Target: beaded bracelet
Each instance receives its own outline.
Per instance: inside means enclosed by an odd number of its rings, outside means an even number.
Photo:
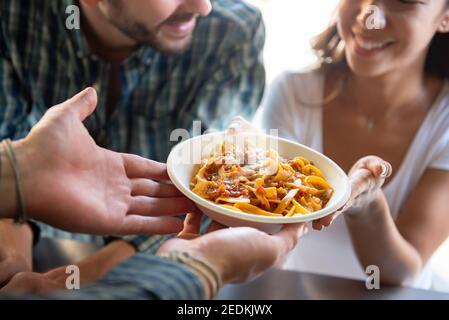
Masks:
[[[216,295],[222,286],[221,278],[219,274],[214,267],[210,265],[207,261],[194,257],[186,252],[174,251],[170,251],[172,252],[165,253],[159,256],[167,259],[181,263],[191,268],[195,271],[200,274],[205,278],[210,289],[211,295],[213,297]]]

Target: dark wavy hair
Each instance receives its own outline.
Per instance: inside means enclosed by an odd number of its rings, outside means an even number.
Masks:
[[[343,69],[347,69],[347,63],[346,61],[343,42],[337,30],[337,20],[335,16],[329,27],[312,41],[312,47],[320,61],[320,68],[325,71],[334,71]],[[426,73],[445,79],[449,79],[449,33],[437,33],[431,42],[428,54],[426,59],[425,70]],[[449,0],[447,0],[447,5],[449,8]]]

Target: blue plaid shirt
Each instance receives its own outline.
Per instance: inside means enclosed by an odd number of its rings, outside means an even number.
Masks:
[[[83,286],[78,290],[68,290],[55,293],[48,296],[18,295],[10,295],[0,294],[0,299],[40,299],[44,298],[57,299],[95,299],[118,300],[128,299],[139,300],[143,299],[148,300],[198,300],[206,298],[203,285],[197,274],[185,265],[145,253],[139,253],[122,263],[111,271],[102,279],[92,284]]]
[[[175,142],[170,140],[170,134],[174,129],[181,128],[192,132],[193,121],[201,120],[201,132],[211,128],[221,130],[236,114],[251,118],[261,99],[265,82],[265,74],[262,59],[262,53],[265,36],[261,13],[241,0],[214,0],[212,14],[198,20],[192,45],[185,54],[165,55],[147,46],[142,46],[120,65],[120,78],[121,92],[112,114],[106,117],[106,105],[111,65],[93,54],[89,48],[83,30],[70,30],[64,25],[68,16],[65,12],[67,6],[78,3],[72,0],[1,0],[0,5],[0,140],[5,138],[18,139],[25,136],[48,108],[64,101],[89,85],[97,89],[99,98],[97,110],[85,123],[89,131],[97,142],[111,150],[132,153],[164,162]],[[102,242],[100,237],[70,234],[41,224],[43,236],[70,238],[87,241]],[[160,244],[167,237],[129,237],[140,249],[149,249]]]

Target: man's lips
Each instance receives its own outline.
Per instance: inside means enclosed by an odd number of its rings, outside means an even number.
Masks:
[[[163,29],[165,33],[174,38],[182,39],[190,35],[193,31],[195,27],[196,23],[196,18],[192,18],[189,20],[179,21],[169,22],[164,24],[162,28]]]

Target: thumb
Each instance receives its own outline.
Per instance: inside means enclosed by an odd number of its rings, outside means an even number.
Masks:
[[[298,224],[288,224],[284,225],[282,229],[278,232],[272,235],[273,241],[277,242],[280,249],[281,255],[285,255],[295,247],[298,242],[300,238],[308,232],[308,228],[306,223],[300,223]]]
[[[62,104],[62,107],[67,110],[70,110],[76,113],[80,120],[83,121],[92,114],[96,107],[97,103],[97,94],[95,89],[89,87],[77,94],[70,99],[66,101]]]

